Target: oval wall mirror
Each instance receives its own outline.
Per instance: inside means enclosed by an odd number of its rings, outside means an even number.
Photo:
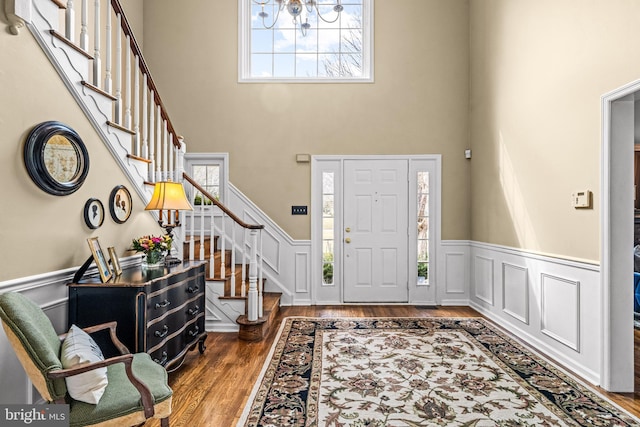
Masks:
[[[24,159],[27,170],[31,178],[41,189],[50,194],[57,195],[66,195],[71,194],[79,189],[86,178],[89,168],[89,159],[87,150],[79,135],[68,126],[56,121],[48,121],[38,125],[30,132],[24,147]]]

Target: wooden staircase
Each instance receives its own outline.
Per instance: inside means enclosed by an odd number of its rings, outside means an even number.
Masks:
[[[223,283],[224,295],[219,297],[220,300],[240,300],[245,302],[245,313],[235,320],[239,326],[239,339],[247,341],[260,341],[266,337],[274,324],[280,305],[282,293],[272,292],[266,292],[262,293],[263,305],[263,315],[254,321],[249,320],[247,310],[248,304],[247,300],[248,278],[248,265],[244,267],[245,271],[243,276],[243,264],[231,265],[231,250],[224,250],[224,278],[221,273],[221,267],[223,256],[222,250],[218,246],[219,236],[205,236],[203,240],[198,236],[193,236],[193,245],[190,240],[183,241],[183,255],[185,261],[190,259],[191,249],[193,247],[194,258],[199,259],[201,244],[204,248],[204,259],[208,261],[205,270],[207,281]],[[213,274],[211,270],[211,256],[213,256]],[[263,289],[267,279],[263,279]],[[231,280],[234,275],[236,280]],[[210,250],[213,243],[213,251]],[[236,288],[232,288],[234,282]]]
[[[21,28],[27,27],[50,60],[55,69],[142,200],[149,200],[155,183],[163,181],[183,182],[196,209],[195,197],[209,200],[210,210],[201,205],[197,215],[192,211],[188,220],[185,211],[164,213],[184,225],[176,229],[173,241],[178,249],[184,245],[184,253],[178,255],[189,260],[211,260],[207,267],[208,282],[216,282],[216,287],[207,293],[207,325],[220,325],[227,330],[238,330],[241,339],[260,340],[267,334],[280,304],[280,294],[264,293],[262,242],[263,225],[246,223],[184,172],[185,141],[175,131],[119,0],[72,1],[60,0],[7,0],[11,32],[16,36]],[[235,299],[226,312],[217,303]],[[188,236],[185,229],[188,221],[191,230]],[[200,252],[200,240],[205,251]],[[215,221],[222,222],[216,229]],[[197,220],[199,227],[194,229]]]

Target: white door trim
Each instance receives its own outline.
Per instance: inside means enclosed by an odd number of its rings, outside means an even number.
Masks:
[[[434,200],[430,221],[430,237],[433,242],[432,251],[430,255],[430,286],[437,291],[440,273],[438,273],[438,260],[441,249],[441,209],[442,169],[441,165],[442,157],[439,153],[432,155],[320,155],[312,156],[311,169],[311,204],[310,208],[311,222],[311,259],[310,266],[311,276],[310,283],[312,304],[343,304],[342,286],[336,285],[327,286],[322,284],[322,217],[314,212],[321,212],[322,202],[322,172],[328,170],[341,174],[343,160],[360,160],[393,159],[408,160],[410,172],[416,169],[411,167],[421,162],[431,164],[434,171],[430,181],[431,196]],[[424,297],[424,290],[413,285],[413,280],[417,281],[417,270],[409,278],[409,304],[437,304],[441,294],[433,291],[434,298]],[[336,222],[334,226],[336,230],[343,231],[342,224]],[[342,207],[337,205],[342,195],[336,194],[336,210]],[[336,269],[333,277],[342,277],[341,272]],[[342,177],[338,175],[339,188],[342,186]],[[339,235],[335,240],[341,240],[345,236]],[[337,259],[342,254],[336,254]]]
[[[620,392],[634,392],[634,366],[633,313],[633,293],[631,275],[633,268],[631,250],[633,243],[633,182],[629,178],[633,176],[633,161],[634,101],[640,90],[640,80],[628,84],[602,96],[601,103],[602,124],[601,183],[601,300],[602,328],[601,384],[606,390]],[[619,286],[613,284],[624,284]]]

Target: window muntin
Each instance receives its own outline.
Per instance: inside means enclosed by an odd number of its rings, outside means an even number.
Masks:
[[[317,18],[316,13],[308,14],[302,18],[303,23],[308,20],[310,27],[304,36],[300,29],[300,24],[294,25],[293,18],[286,10],[280,11],[277,22],[273,23],[274,16],[278,16],[277,3],[273,0],[263,6],[254,0],[239,0],[241,17],[239,68],[240,81],[313,81],[325,82],[344,81],[372,81],[372,33],[373,0],[344,0],[340,2],[344,8],[339,16],[332,9],[337,0],[318,0],[318,7],[324,18],[331,20],[338,18],[332,24]],[[268,14],[263,23],[274,28],[264,28],[261,15],[263,11]]]

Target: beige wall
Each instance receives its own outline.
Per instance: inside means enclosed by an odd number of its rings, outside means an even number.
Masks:
[[[635,42],[640,36],[637,18],[640,14],[640,3],[636,0],[471,0],[471,144],[473,149],[472,172],[472,239],[552,254],[595,261],[599,260],[600,146],[600,96],[640,76],[640,55]],[[570,194],[578,189],[594,191],[594,209],[578,211],[570,206]]]
[[[128,21],[134,33],[137,42],[140,48],[143,48],[144,35],[143,26],[144,19],[143,15],[144,9],[144,1],[140,0],[119,0],[125,12]]]
[[[144,9],[145,55],[176,130],[184,135],[189,152],[230,152],[230,180],[295,239],[310,238],[310,216],[290,216],[290,206],[310,204],[310,166],[295,163],[295,153],[326,154],[443,154],[443,239],[466,239],[470,238],[469,163],[463,157],[468,144],[468,0],[427,0],[379,1],[375,2],[375,84],[237,84],[237,1],[190,0],[177,7],[172,0],[146,0]]]
[[[0,281],[23,277],[78,266],[91,254],[85,239],[98,235],[103,250],[113,245],[121,257],[130,254],[124,250],[130,246],[132,239],[144,234],[161,232],[152,217],[143,211],[144,206],[94,130],[29,32],[24,29],[19,36],[8,35],[3,24],[0,33],[0,84],[1,90],[0,115],[0,130],[2,137],[2,153],[0,157],[0,179],[2,183],[0,213]],[[27,174],[22,153],[24,142],[30,130],[39,122],[57,120],[70,126],[78,132],[88,149],[90,160],[89,174],[83,186],[71,195],[58,197],[47,194],[36,186]],[[134,201],[133,213],[125,224],[117,225],[108,214],[108,200],[112,188],[123,183],[131,190]],[[103,226],[93,231],[84,226],[83,207],[88,198],[101,199],[107,213]]]

